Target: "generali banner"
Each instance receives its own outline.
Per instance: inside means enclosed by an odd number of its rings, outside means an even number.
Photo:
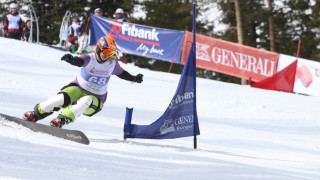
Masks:
[[[298,61],[295,78],[294,89],[293,91],[297,93],[305,94],[309,95],[320,96],[320,63],[318,62],[300,58],[299,57]],[[278,70],[279,71],[286,67],[291,63],[297,59],[297,57],[290,56],[282,54],[281,54],[279,59]]]
[[[90,19],[90,45],[95,45],[102,36],[109,36],[115,39],[118,46],[118,50],[124,53],[129,54],[151,58],[167,61],[171,62],[180,63],[182,43],[184,32],[182,31],[163,29],[146,26],[143,26],[131,23],[123,22],[123,23],[110,19],[104,17],[96,16],[91,14]]]
[[[197,67],[200,68],[214,71],[234,76],[247,79],[251,77],[253,81],[259,81],[276,73],[277,67],[277,63],[279,58],[279,54],[242,45],[198,34],[196,36],[196,51]],[[193,36],[191,32],[186,31],[185,34],[181,58],[181,64],[184,64],[186,60],[193,40]]]

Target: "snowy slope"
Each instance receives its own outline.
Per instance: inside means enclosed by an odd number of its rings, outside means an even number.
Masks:
[[[110,81],[108,98],[103,110],[91,118],[82,115],[76,122],[64,127],[70,129],[77,129],[82,131],[89,137],[91,144],[87,146],[39,133],[35,133],[23,127],[0,119],[0,180],[7,179],[84,179],[138,179],[142,180],[153,179],[188,179],[246,180],[250,179],[267,180],[320,180],[320,126],[319,109],[320,97],[306,96],[256,89],[244,86],[197,78],[197,107],[201,134],[198,138],[198,149],[194,150],[192,137],[169,140],[158,140],[130,139],[123,142],[123,127],[125,112],[125,107],[133,107],[133,124],[150,124],[162,115],[174,94],[180,76],[161,72],[154,72],[136,67],[131,64],[121,64],[121,66],[132,74],[143,73],[145,78],[143,84],[135,84],[122,80],[115,76]],[[40,45],[0,38],[0,112],[21,117],[24,112],[32,109],[34,105],[54,95],[59,89],[73,80],[80,69],[59,60],[65,52]],[[48,124],[57,113],[38,123]]]

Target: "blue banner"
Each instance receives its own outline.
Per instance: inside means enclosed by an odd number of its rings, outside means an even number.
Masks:
[[[121,23],[114,20],[91,14],[90,19],[90,45],[96,45],[96,44],[100,37],[107,35],[115,39],[118,45],[118,50],[123,53],[140,56],[162,60],[171,62],[180,63],[181,52],[182,44],[184,33],[183,31],[178,31],[165,29],[161,29],[152,27],[144,26],[126,22]]]
[[[168,139],[184,137],[198,135],[200,134],[197,114],[196,107],[196,80],[195,55],[193,45],[190,51],[178,85],[176,92],[168,107],[162,116],[156,121],[149,125],[139,125],[131,124],[132,109],[127,108],[124,129],[124,138],[137,138],[160,139]]]

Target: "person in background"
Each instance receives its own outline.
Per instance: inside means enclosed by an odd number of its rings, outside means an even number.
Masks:
[[[76,37],[72,35],[70,35],[69,37],[68,35],[67,50],[72,53],[76,53],[77,49],[78,51],[78,46],[79,46],[77,37]]]
[[[3,37],[3,26],[1,22],[0,25],[0,37]]]
[[[127,22],[127,21],[123,16],[124,12],[122,8],[118,8],[115,12],[116,17],[116,21],[123,23],[123,22]],[[120,58],[119,60],[124,63],[127,64],[128,62],[125,56],[127,55],[123,53],[118,51],[119,56]]]
[[[77,51],[79,45],[78,44],[78,39],[76,31],[77,28],[82,27],[83,23],[79,20],[79,17],[77,13],[72,13],[71,18],[72,16],[73,21],[69,28],[68,37],[67,48],[69,52],[74,53]]]
[[[96,8],[94,11],[94,15],[99,16],[101,17],[103,13],[101,9],[102,8]],[[94,47],[95,46],[88,46],[86,49],[91,52],[93,51]],[[88,36],[88,42],[90,42],[90,36]],[[89,28],[89,33],[90,35],[90,31],[91,31]]]
[[[95,15],[98,16],[102,16],[102,10],[100,8],[96,8],[94,11]]]
[[[77,13],[72,13],[72,15],[71,16],[73,21],[72,22],[72,23],[69,28],[68,36],[73,35],[75,37],[77,37],[76,29],[79,27],[82,27],[83,26],[83,22],[81,22]]]
[[[61,47],[67,47],[66,44],[67,46],[68,34],[68,17],[64,17],[63,22],[63,24],[60,30],[59,39],[60,37],[61,45],[60,43]]]
[[[89,54],[89,53],[86,49],[88,45],[88,36],[85,31],[84,33],[83,30],[80,26],[76,31],[77,31],[78,41],[79,46],[77,52],[76,50],[75,54],[81,54],[79,55],[85,54]]]
[[[107,92],[108,84],[112,81],[109,81],[112,75],[115,75],[122,79],[133,82],[139,83],[143,82],[143,74],[132,75],[122,68],[118,62],[116,54],[117,45],[115,40],[108,36],[103,36],[98,41],[95,52],[87,55],[73,56],[70,54],[66,54],[61,57],[61,60],[66,62],[74,66],[80,67],[81,69],[76,78],[76,79],[66,86],[62,88],[60,92],[56,95],[34,106],[34,110],[24,113],[24,119],[33,122],[43,119],[50,115],[55,111],[59,111],[61,107],[65,109],[55,118],[51,120],[50,125],[53,127],[61,128],[65,125],[74,122],[77,118],[83,114],[90,117],[101,111],[107,98],[108,90]]]
[[[24,29],[24,37],[25,37],[24,39],[28,42],[30,37],[31,27],[31,20],[29,19],[26,20],[26,25]],[[34,30],[32,30],[32,38],[31,42],[35,42],[35,39],[36,35]]]
[[[122,8],[118,8],[115,13],[116,17],[116,21],[121,22],[127,22],[127,21],[123,16],[124,12]]]
[[[23,28],[24,28],[22,19],[18,13],[17,8],[18,8],[17,4],[13,3],[11,4],[10,5],[10,14],[9,14],[5,17],[4,28],[4,34],[6,37],[15,39],[20,40],[23,36]]]

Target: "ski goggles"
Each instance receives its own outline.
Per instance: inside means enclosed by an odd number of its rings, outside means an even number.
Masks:
[[[109,56],[113,56],[115,53],[115,51],[109,48],[102,48],[101,51],[102,53]]]

